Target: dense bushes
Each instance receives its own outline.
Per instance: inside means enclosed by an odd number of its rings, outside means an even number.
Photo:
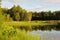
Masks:
[[[0,40],[39,40],[39,37],[37,36],[32,35],[27,33],[26,32],[25,30],[21,30],[13,27],[11,26],[3,25],[0,29]]]

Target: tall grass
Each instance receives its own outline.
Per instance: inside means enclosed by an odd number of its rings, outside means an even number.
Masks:
[[[11,22],[5,22],[5,24],[15,26],[27,26],[32,25],[30,26],[35,26],[42,25],[40,26],[49,25],[55,25],[59,22],[48,22],[44,21],[46,22],[42,21],[36,21],[38,22],[34,21],[29,21],[31,22],[27,21],[13,21]]]
[[[38,36],[34,36],[30,34],[28,34],[25,30],[21,30],[13,27],[11,26],[9,26],[5,24],[0,28],[0,40],[39,40],[39,37]]]

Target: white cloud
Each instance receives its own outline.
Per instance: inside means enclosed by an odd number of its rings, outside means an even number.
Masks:
[[[43,4],[36,7],[37,8],[30,9],[28,10],[33,11],[38,11],[36,12],[45,11],[51,11],[60,10],[59,6],[60,7],[59,5],[51,5],[47,4]]]
[[[26,2],[26,0],[9,0],[9,1],[14,3],[17,4],[25,4]]]
[[[60,0],[9,0],[15,3],[21,3],[19,2],[24,3],[29,1],[32,2],[32,1],[39,2],[49,2],[56,3],[60,3]]]
[[[32,11],[41,11],[46,10],[44,11],[48,10],[58,7],[59,9],[60,5],[60,0],[7,0],[10,2],[15,3],[13,4],[23,5],[25,9]],[[30,10],[29,8],[30,6]],[[30,3],[31,3],[31,4],[30,5]],[[35,3],[35,4],[34,5],[34,3]],[[38,3],[40,4],[37,4]],[[32,6],[32,4],[33,4],[33,5]],[[35,5],[36,5],[36,6],[35,7]]]
[[[48,2],[59,3],[60,1],[60,0],[45,0],[46,1],[44,2]],[[45,1],[43,0],[41,0],[43,1]]]

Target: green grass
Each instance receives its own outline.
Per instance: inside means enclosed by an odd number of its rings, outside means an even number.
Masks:
[[[11,26],[5,24],[1,27],[0,28],[0,40],[39,40],[39,36],[36,35],[36,36],[29,34],[24,30],[21,30],[17,28],[15,28]]]
[[[39,26],[50,25],[55,25],[59,22],[52,22],[40,21],[29,21],[31,22],[27,21],[13,21],[11,22],[5,22],[5,24],[12,26],[18,26],[16,27],[21,26],[31,26],[29,25],[34,26],[36,26],[41,25]]]
[[[49,25],[54,25],[58,23],[59,22],[55,22],[51,21],[52,22],[46,21],[13,21],[9,22],[3,22],[4,24],[2,28],[0,28],[0,40],[41,40],[46,40],[46,39],[42,37],[41,39],[40,38],[40,37],[36,35],[37,36],[30,34],[28,34],[25,30],[21,30],[17,28],[12,27],[14,26],[18,27],[23,26],[29,26],[27,27],[31,26],[35,26],[42,25],[40,26]],[[3,29],[3,30],[2,31],[2,29]]]

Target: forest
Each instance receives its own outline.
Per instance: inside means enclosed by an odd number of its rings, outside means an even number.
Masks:
[[[60,20],[60,11],[56,11],[52,12],[51,11],[45,12],[44,11],[40,12],[30,12],[32,11],[26,12],[28,11],[24,9],[19,6],[20,5],[16,6],[14,5],[13,7],[9,9],[5,8],[2,8],[3,14],[5,18],[4,20],[8,21],[6,20],[10,19],[8,20],[19,21],[28,21],[41,20]],[[9,17],[9,18],[8,19],[8,17]]]

